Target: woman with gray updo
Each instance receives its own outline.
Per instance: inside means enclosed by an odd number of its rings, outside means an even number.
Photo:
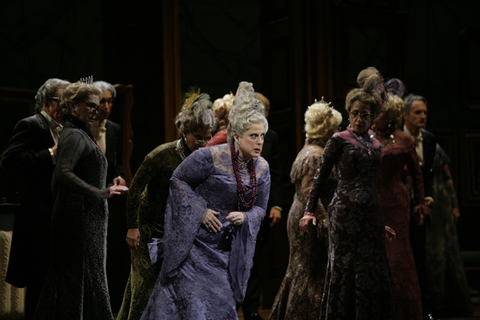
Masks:
[[[194,151],[204,146],[211,138],[211,132],[217,127],[217,120],[208,94],[193,90],[187,94],[180,112],[176,117],[174,121],[180,136],[178,140],[160,145],[148,154],[133,178],[127,200],[127,229],[126,241],[131,251],[131,271],[125,290],[123,302],[116,320],[138,320],[146,306],[155,282],[157,273],[151,268],[151,261],[148,250],[148,244],[154,238],[162,238],[164,231],[164,216],[170,181],[171,176],[180,163]],[[157,265],[161,265],[161,261]]]
[[[255,100],[255,93],[251,83],[243,82],[238,87],[229,116],[228,135],[228,143],[200,149],[195,152],[177,167],[171,178],[170,191],[165,216],[165,231],[163,239],[156,239],[151,249],[151,256],[163,254],[163,264],[157,282],[141,319],[237,319],[236,303],[243,301],[253,260],[256,237],[267,206],[270,187],[270,177],[268,164],[260,155],[262,149],[264,136],[268,126],[260,100]]]
[[[342,121],[342,115],[323,99],[309,106],[305,114],[306,143],[295,159],[290,174],[291,182],[295,184],[295,193],[293,203],[289,212],[287,223],[287,229],[290,247],[290,258],[286,273],[273,305],[269,319],[319,319],[321,299],[323,290],[328,254],[327,210],[337,184],[337,178],[334,170],[327,180],[326,191],[319,200],[315,215],[319,223],[315,226],[309,226],[309,233],[298,228],[300,220],[303,216],[308,199],[313,179],[319,165],[326,143],[333,134],[338,131],[338,127]]]

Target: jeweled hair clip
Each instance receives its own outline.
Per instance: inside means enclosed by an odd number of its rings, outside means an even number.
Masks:
[[[256,99],[253,104],[252,107],[254,110],[261,111],[260,109],[261,101],[257,99]]]
[[[325,101],[323,95],[321,101],[317,101],[317,99],[314,100],[314,104],[316,103],[320,103],[325,105],[330,108],[327,113],[326,116],[326,117],[330,117],[333,116],[333,106],[331,106],[331,102],[327,102]],[[311,106],[307,107],[310,108],[310,107]]]

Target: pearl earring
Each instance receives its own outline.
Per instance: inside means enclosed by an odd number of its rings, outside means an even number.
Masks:
[[[239,140],[236,140],[236,143],[239,147],[241,143]]]

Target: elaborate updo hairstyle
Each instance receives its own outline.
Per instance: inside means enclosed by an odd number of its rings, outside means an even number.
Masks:
[[[373,91],[377,93],[383,102],[388,101],[388,96],[385,89],[383,76],[381,74],[375,67],[368,67],[360,72],[357,78],[357,83],[359,87],[364,89],[367,91]]]
[[[212,109],[212,102],[209,100],[210,96],[206,93],[200,93],[200,89],[193,89],[185,95],[185,98],[180,113],[175,117],[174,122],[177,129],[180,135],[198,130],[198,129],[215,130],[218,122],[215,112]]]
[[[402,119],[402,115],[404,108],[404,104],[402,99],[398,96],[389,94],[389,97],[388,102],[385,103],[382,109],[382,112],[386,113],[387,116],[391,124],[391,127],[396,128]]]
[[[81,82],[77,82],[67,86],[63,93],[60,105],[63,111],[62,120],[65,121],[70,121],[74,116],[71,112],[70,104],[79,102],[84,101],[91,95],[95,95],[99,97],[100,101],[103,97],[103,91],[98,87],[92,84],[86,84]]]
[[[370,106],[370,112],[372,115],[372,120],[376,118],[380,114],[383,101],[380,97],[376,91],[369,91],[362,88],[355,88],[348,93],[346,97],[346,110],[349,112],[355,101],[359,101],[366,104]]]
[[[231,92],[230,94],[226,94],[223,98],[216,99],[214,103],[213,104],[213,110],[216,114],[219,122],[219,129],[222,129],[227,127],[228,123],[228,118],[230,111],[232,107],[234,96]]]
[[[305,114],[305,127],[307,142],[311,143],[315,140],[326,142],[328,136],[328,132],[333,129],[336,130],[342,121],[342,115],[336,110],[329,105],[332,103],[328,103],[322,98],[321,102],[316,102],[309,106]]]
[[[268,130],[268,122],[265,117],[265,113],[264,108],[259,99],[256,99],[256,95],[252,83],[246,82],[241,82],[237,90],[229,116],[229,122],[227,130],[227,142],[231,144],[234,142],[234,135],[243,136],[244,132],[248,131],[255,122],[263,125],[265,129],[265,134]]]
[[[57,97],[57,89],[64,89],[71,84],[70,82],[56,78],[51,78],[46,81],[38,90],[35,96],[36,103],[35,104],[35,112],[40,113],[44,108],[44,100],[53,99],[51,98]]]
[[[96,81],[92,84],[98,87],[103,91],[110,91],[112,95],[112,98],[115,99],[116,97],[116,91],[115,87],[111,84],[107,82],[103,81]]]

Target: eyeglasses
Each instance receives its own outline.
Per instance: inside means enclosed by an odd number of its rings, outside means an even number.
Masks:
[[[357,111],[352,111],[354,112],[349,112],[349,114],[350,114],[352,118],[356,118],[360,116],[360,118],[364,120],[368,119],[371,115],[371,113],[366,112],[360,113]]]
[[[113,104],[114,99],[112,98],[106,99],[102,98],[100,101],[100,105],[103,105],[107,103],[109,104]]]
[[[198,135],[196,136],[191,132],[189,133],[195,138],[194,143],[195,141],[195,144],[203,146],[207,144],[212,138],[212,136],[206,138],[202,138],[204,137]]]
[[[99,107],[99,106],[93,103],[86,102],[82,100],[77,100],[81,102],[82,102],[89,107],[90,111],[93,112],[95,111],[100,115],[105,111]]]

